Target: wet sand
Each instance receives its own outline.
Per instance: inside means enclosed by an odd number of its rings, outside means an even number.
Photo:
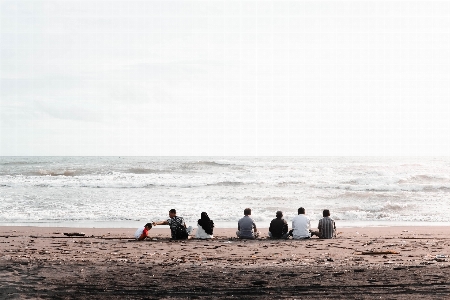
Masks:
[[[0,299],[209,299],[213,298],[232,299],[289,299],[312,298],[367,299],[439,299],[450,298],[450,227],[379,227],[339,229],[338,238],[331,240],[313,238],[309,240],[272,240],[265,238],[267,229],[261,230],[263,238],[256,240],[239,240],[234,237],[235,229],[215,229],[215,240],[202,240],[170,241],[169,236],[170,232],[167,226],[159,226],[150,231],[152,239],[139,242],[132,239],[135,228],[129,229],[14,227],[0,227]],[[86,233],[81,237],[63,235],[80,232]]]

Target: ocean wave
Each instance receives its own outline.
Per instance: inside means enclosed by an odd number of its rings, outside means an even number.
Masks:
[[[374,193],[370,191],[352,191],[346,190],[346,191],[340,194],[339,197],[340,198],[344,199],[348,199],[360,201],[367,201],[374,200],[379,201],[387,198],[392,200],[393,199],[398,200],[402,199],[403,196],[404,198],[404,193],[400,191],[396,193],[388,192],[383,193],[383,192],[378,193]],[[325,198],[329,198],[331,196],[329,196]]]
[[[225,167],[231,165],[228,163],[221,163],[213,161],[196,161],[198,162],[193,162],[193,164],[197,165],[214,166]]]
[[[317,196],[330,194],[334,191],[341,191],[351,193],[362,199],[371,197],[375,194],[382,194],[387,193],[391,195],[398,192],[450,192],[450,183],[430,184],[398,184],[394,183],[390,184],[375,183],[371,184],[313,183],[300,180],[285,180],[277,178],[248,177],[234,176],[227,174],[192,175],[160,172],[154,172],[148,168],[131,173],[123,173],[115,172],[108,174],[96,174],[80,176],[83,172],[69,170],[63,171],[39,171],[31,175],[18,175],[0,176],[0,186],[11,186],[20,187],[44,185],[58,187],[125,188],[147,188],[151,187],[196,188],[218,186],[228,186],[232,187],[245,186],[254,186],[283,189],[302,189],[314,190]]]
[[[405,178],[398,180],[399,185],[400,184],[417,183],[449,183],[450,185],[450,178],[447,176],[439,176],[433,175],[419,174],[421,175],[416,175],[410,176],[410,177],[405,179]]]
[[[384,184],[370,186],[370,185],[343,184],[338,184],[334,185],[330,184],[312,184],[311,187],[319,189],[331,189],[351,191],[381,192],[418,192],[445,191],[450,190],[450,182],[448,185],[444,185],[438,184],[434,185],[430,184],[395,184],[383,185]]]
[[[125,173],[139,174],[158,174],[167,173],[171,173],[171,171],[165,170],[154,169],[140,168],[130,168],[132,169],[128,169]]]
[[[313,225],[317,225],[324,208],[330,209],[333,218],[351,223],[359,221],[438,221],[447,220],[450,213],[450,203],[446,193],[450,193],[450,160],[440,161],[425,159],[421,165],[405,165],[397,159],[344,158],[340,159],[328,158],[220,158],[202,157],[196,158],[120,157],[33,157],[29,158],[0,158],[9,165],[0,165],[0,220],[76,220],[82,223],[86,220],[102,221],[121,220],[156,220],[166,216],[168,209],[176,208],[187,222],[196,222],[201,211],[206,211],[216,221],[236,222],[241,216],[245,207],[251,207],[258,227],[269,224],[277,210],[282,210],[287,220],[292,220],[300,206],[305,207]]]
[[[342,184],[349,185],[358,185],[361,183],[357,180],[353,179],[354,180],[343,181]]]
[[[221,181],[223,182],[219,182],[206,184],[206,186],[238,186],[246,184],[243,182],[225,181]]]
[[[65,176],[69,177],[78,176],[83,174],[83,172],[78,170],[51,170],[41,169],[37,171],[31,171],[26,174],[26,175],[33,176]]]
[[[40,162],[36,162],[22,161],[9,161],[7,162],[0,162],[0,166],[22,166],[35,165],[40,164]]]
[[[364,210],[370,213],[387,212],[393,212],[391,211],[398,212],[404,210],[412,210],[410,209],[414,207],[414,205],[405,203],[394,203],[390,201],[387,201],[387,202],[372,206],[366,206],[362,208]]]
[[[51,185],[50,184],[42,183],[38,183],[33,186],[38,187],[50,187]]]
[[[294,185],[304,185],[308,183],[306,182],[301,180],[295,181],[285,181],[281,180],[283,181],[278,181],[274,182],[275,185],[281,187]]]
[[[228,167],[232,164],[224,163],[223,163],[212,161],[195,161],[193,162],[189,162],[183,163],[179,166],[180,170],[198,170],[199,168],[203,169],[204,167],[223,168]]]

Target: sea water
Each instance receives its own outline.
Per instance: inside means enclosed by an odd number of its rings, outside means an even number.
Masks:
[[[321,217],[323,209],[329,209],[338,226],[429,225],[449,225],[450,207],[450,158],[350,157],[0,157],[0,225],[66,226],[81,227],[135,227],[147,222],[167,219],[169,210],[174,207],[180,216],[184,217],[188,225],[195,226],[201,212],[206,211],[219,227],[235,227],[245,208],[251,208],[253,217],[258,227],[267,227],[278,209],[282,211],[289,222],[297,213],[298,207],[304,207],[314,226]]]

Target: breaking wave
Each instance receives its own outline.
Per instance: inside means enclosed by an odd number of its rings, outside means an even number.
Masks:
[[[76,170],[49,170],[41,169],[37,171],[31,171],[26,175],[35,176],[76,176],[83,175],[83,172]]]
[[[128,170],[127,169],[127,173],[138,174],[157,174],[168,173],[171,171],[155,169],[137,168],[132,168]]]
[[[208,186],[238,186],[246,184],[243,182],[224,181],[222,182],[213,183],[209,184],[205,184]]]

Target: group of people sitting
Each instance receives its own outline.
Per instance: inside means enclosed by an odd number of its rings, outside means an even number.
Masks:
[[[335,221],[330,216],[330,211],[327,209],[323,210],[323,218],[319,219],[318,230],[314,232],[311,228],[310,219],[305,214],[305,209],[301,206],[298,210],[298,214],[292,221],[292,228],[290,231],[286,221],[283,217],[282,211],[276,211],[276,218],[271,221],[269,228],[268,236],[273,239],[288,239],[291,237],[294,239],[308,239],[314,236],[324,239],[328,239],[336,237],[336,230]],[[260,234],[253,220],[250,216],[252,211],[249,207],[244,210],[244,217],[239,220],[238,225],[238,230],[236,233],[239,238],[244,239],[253,239],[258,238]]]
[[[183,218],[176,215],[176,210],[172,208],[169,212],[169,219],[157,222],[148,223],[144,225],[144,227],[139,228],[135,233],[135,238],[138,240],[143,240],[149,237],[149,231],[153,226],[160,225],[169,225],[171,232],[171,238],[178,240],[187,239],[193,230],[192,226],[187,227]],[[214,222],[211,220],[206,212],[202,212],[200,218],[197,223],[198,223],[198,228],[196,234],[196,238],[203,239],[209,239],[213,238]]]
[[[308,239],[314,236],[324,239],[328,239],[336,237],[336,229],[335,222],[330,216],[330,211],[327,209],[323,210],[323,218],[319,220],[317,232],[311,229],[310,219],[305,214],[305,209],[301,206],[298,210],[298,215],[292,221],[292,228],[290,231],[286,221],[283,217],[282,211],[276,211],[276,218],[271,221],[268,234],[269,238],[276,239],[288,239],[291,237],[294,239]],[[176,210],[172,208],[169,212],[169,219],[157,222],[147,223],[136,231],[135,236],[136,240],[143,240],[149,237],[149,231],[153,226],[160,225],[169,225],[171,230],[171,237],[176,240],[187,239],[193,230],[192,226],[187,227],[183,218],[176,215]],[[236,234],[239,239],[255,239],[259,237],[260,233],[257,229],[255,222],[251,217],[251,209],[247,207],[244,211],[244,216],[238,222],[238,230]],[[195,237],[199,239],[209,239],[213,238],[214,222],[211,220],[206,212],[202,212],[201,217],[198,221],[198,228]]]

